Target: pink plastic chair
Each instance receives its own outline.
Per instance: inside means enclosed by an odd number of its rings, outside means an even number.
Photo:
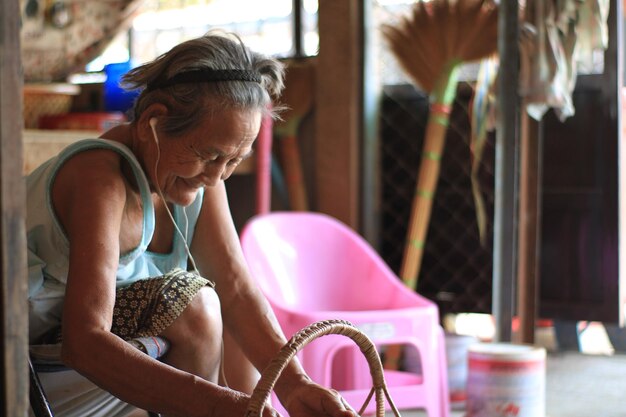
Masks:
[[[370,337],[379,348],[400,343],[419,355],[419,366],[410,372],[385,370],[385,376],[392,398],[399,409],[421,408],[426,410],[429,417],[449,417],[449,408],[444,333],[439,323],[438,308],[434,303],[407,288],[366,241],[351,229],[334,218],[322,214],[307,212],[275,212],[253,217],[244,228],[241,235],[242,247],[251,271],[270,303],[287,337],[314,322],[327,319],[344,319],[350,321]],[[362,405],[372,385],[368,367],[364,358],[351,341],[339,336],[327,336],[314,341],[298,354],[305,369],[316,382],[338,390],[354,408]],[[370,404],[366,412],[374,412],[374,404]]]

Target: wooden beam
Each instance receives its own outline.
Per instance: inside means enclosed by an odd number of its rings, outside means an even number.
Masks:
[[[316,123],[315,158],[315,194],[318,211],[332,215],[355,229],[359,228],[359,190],[361,119],[362,64],[361,41],[361,0],[319,0],[319,54],[317,60]]]
[[[492,312],[495,322],[494,342],[510,342],[512,338],[511,327],[512,323],[517,265],[516,249],[517,243],[517,180],[518,176],[517,167],[518,160],[520,99],[518,90],[519,80],[519,10],[517,1],[500,2],[498,28],[498,48],[500,59],[500,68],[498,80],[498,91],[496,140],[495,176],[494,229]]]
[[[541,223],[540,199],[541,193],[541,135],[539,131],[539,124],[530,118],[524,108],[521,113],[520,146],[520,161],[519,222],[517,279],[517,310],[520,326],[516,342],[530,344],[535,344],[535,328],[537,319],[538,305],[539,256],[541,249],[540,227]]]
[[[21,141],[22,119],[22,86],[20,49],[19,12],[19,0],[3,0],[0,4],[0,209],[1,213],[0,230],[0,306],[1,310],[0,331],[2,338],[0,352],[2,359],[0,363],[2,377],[0,384],[0,417],[23,417],[27,415],[28,404],[27,353],[28,318],[27,313],[27,280],[25,230],[24,224],[25,196],[22,175],[22,145]]]
[[[360,212],[361,224],[361,233],[368,242],[376,249],[380,249],[381,237],[380,229],[381,207],[381,189],[382,177],[380,163],[381,158],[380,149],[380,121],[383,86],[380,78],[378,48],[381,41],[378,27],[379,23],[375,16],[376,6],[371,1],[364,1],[363,6],[363,19],[362,40],[363,67],[362,100],[363,112],[362,119],[363,139],[361,143],[362,163],[360,168],[361,176],[361,208]]]

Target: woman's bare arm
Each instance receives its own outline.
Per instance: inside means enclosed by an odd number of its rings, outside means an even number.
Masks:
[[[224,183],[212,187],[206,187],[202,212],[197,224],[191,248],[194,257],[202,274],[216,282],[216,290],[220,297],[224,323],[257,369],[263,369],[276,354],[286,341],[281,329],[269,304],[250,275],[241,248],[240,242],[229,210]],[[279,393],[289,391],[297,381],[309,380],[297,361],[293,361],[276,385],[276,391]]]
[[[239,402],[242,416],[247,400],[238,394],[221,388],[200,378],[149,358],[110,332],[115,296],[115,280],[119,256],[119,236],[127,195],[126,187],[119,174],[119,162],[111,154],[103,156],[103,152],[88,152],[70,160],[57,176],[53,191],[55,209],[70,240],[70,264],[63,316],[63,358],[65,362],[104,389],[124,400],[139,407],[173,416],[202,416],[223,415],[224,410],[231,409]]]

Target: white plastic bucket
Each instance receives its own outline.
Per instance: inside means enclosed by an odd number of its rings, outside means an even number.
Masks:
[[[545,417],[545,366],[546,352],[544,348],[527,345],[521,345],[502,343],[480,343],[469,347],[469,353],[466,412],[465,417]]]
[[[469,347],[479,342],[476,337],[451,333],[446,333],[445,338],[445,346],[447,363],[448,383],[451,407],[455,409],[460,409],[464,407],[466,400],[466,389],[468,374],[468,357]]]

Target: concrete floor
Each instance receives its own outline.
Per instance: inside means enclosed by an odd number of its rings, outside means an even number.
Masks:
[[[544,346],[549,351],[546,363],[546,415],[533,417],[626,417],[626,353],[614,353],[601,325],[593,324],[581,336],[581,347],[584,352],[560,351],[556,350],[552,333],[548,329],[537,335],[537,344]],[[401,410],[402,417],[426,417],[427,413],[417,410]],[[464,410],[452,410],[450,417],[464,417]]]
[[[546,365],[546,417],[626,417],[626,355],[622,354],[614,355],[594,355],[571,352],[564,353],[549,353]],[[414,410],[401,410],[402,417],[425,417],[427,413]],[[464,411],[453,410],[450,417],[464,417]]]
[[[546,408],[548,417],[626,417],[626,355],[620,354],[610,356],[602,355],[591,355],[572,352],[548,355],[547,366]]]

